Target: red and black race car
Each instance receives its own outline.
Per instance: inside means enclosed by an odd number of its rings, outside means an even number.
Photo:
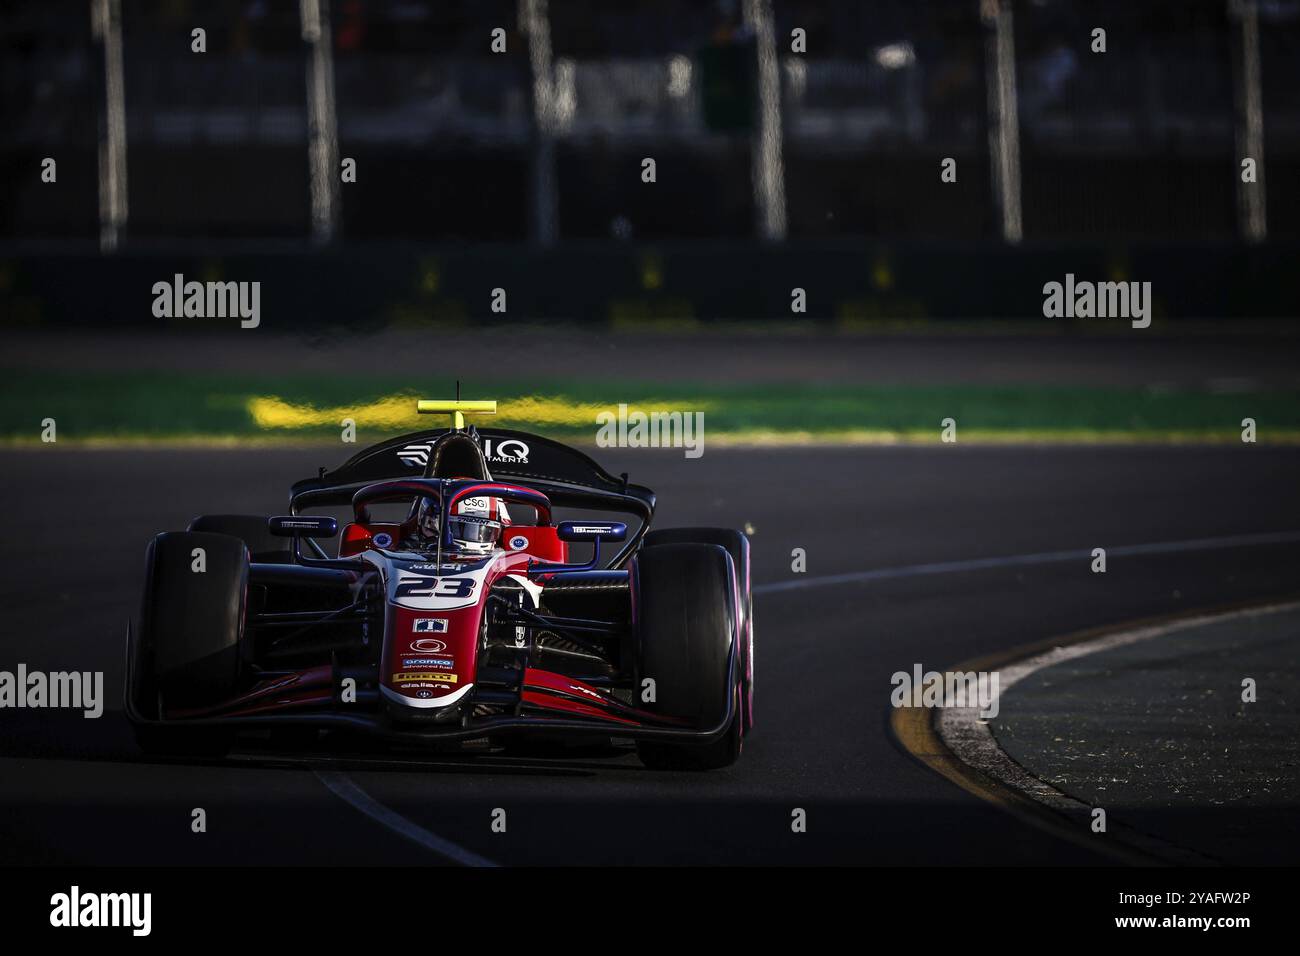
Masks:
[[[706,527],[650,531],[656,498],[650,490],[609,474],[585,454],[540,436],[508,430],[465,428],[463,413],[495,411],[495,402],[419,402],[419,411],[451,413],[451,428],[410,434],[365,449],[340,467],[294,484],[286,516],[206,515],[194,519],[186,531],[159,533],[148,547],[141,618],[128,632],[126,711],[145,750],[185,754],[225,752],[238,733],[290,727],[330,734],[356,732],[401,743],[506,745],[532,739],[632,738],[643,763],[656,768],[709,769],[733,764],[752,725],[753,652],[748,539],[739,531]],[[630,518],[636,530],[617,520],[555,520],[560,509]],[[347,520],[341,532],[329,509],[341,510]]]

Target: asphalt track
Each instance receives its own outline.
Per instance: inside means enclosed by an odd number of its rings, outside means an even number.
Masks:
[[[661,494],[657,524],[751,525],[756,597],[757,726],[735,768],[703,775],[647,772],[626,749],[541,759],[457,755],[242,752],[225,761],[154,761],[139,755],[118,709],[123,632],[136,606],[145,544],[155,531],[181,527],[197,512],[278,511],[291,481],[345,456],[342,449],[116,451],[53,447],[0,453],[7,514],[0,668],[104,670],[110,710],[98,721],[67,712],[0,710],[0,861],[21,863],[584,864],[631,863],[1098,864],[1115,862],[1108,854],[1036,827],[958,787],[910,756],[889,733],[891,674],[898,670],[939,669],[1074,631],[1204,607],[1293,596],[1300,590],[1300,545],[1241,537],[1300,531],[1300,450],[1248,445],[1211,448],[956,447],[711,451],[694,462],[666,449],[600,455]],[[1275,835],[1252,831],[1249,812],[1206,802],[1198,827],[1247,833],[1241,863]],[[1090,549],[1191,541],[1200,544],[1118,550],[1103,576],[1089,572]],[[791,573],[791,549],[806,549],[807,573]],[[192,809],[206,810],[207,833],[191,833]],[[793,809],[807,811],[807,832],[791,832]],[[490,827],[497,807],[506,811],[506,833]]]
[[[1074,335],[947,334],[938,336],[862,335],[763,329],[762,334],[702,330],[691,333],[621,334],[548,324],[507,326],[493,336],[493,370],[597,369],[609,381],[730,385],[815,383],[890,386],[905,385],[1060,386],[1203,390],[1221,393],[1300,388],[1300,338],[1168,337],[1148,334]],[[91,329],[66,332],[17,331],[6,337],[3,365],[17,369],[46,367],[56,354],[60,370],[113,373],[227,370],[248,375],[320,374],[329,376],[382,369],[397,380],[424,380],[429,375],[429,330],[387,330],[359,335],[288,335],[266,328],[252,334],[185,327],[152,333],[123,334]],[[482,347],[482,329],[440,331],[438,346],[453,355]]]

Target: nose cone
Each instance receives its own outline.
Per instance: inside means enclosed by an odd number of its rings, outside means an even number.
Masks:
[[[469,703],[476,663],[477,637],[481,619],[481,606],[475,604],[464,608],[444,610],[423,610],[390,605],[388,635],[381,674],[381,692],[394,719],[442,722],[457,721]]]

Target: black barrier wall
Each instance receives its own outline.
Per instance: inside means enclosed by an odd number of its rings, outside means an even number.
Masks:
[[[563,245],[547,252],[508,244],[426,248],[418,245],[348,246],[346,251],[304,252],[169,251],[127,252],[119,255],[22,253],[0,256],[0,320],[6,328],[83,326],[153,328],[221,323],[219,318],[166,318],[154,316],[155,283],[182,281],[260,283],[261,328],[294,332],[341,328],[364,329],[405,323],[562,321],[636,323],[764,320],[834,325],[953,320],[1044,323],[1044,284],[1067,281],[1150,283],[1153,322],[1157,327],[1198,320],[1286,319],[1300,313],[1300,243],[1187,242],[1182,244],[1044,245],[826,243],[773,245],[721,243]],[[796,312],[797,290],[803,290],[807,310]],[[1099,331],[1107,320],[1090,319]]]

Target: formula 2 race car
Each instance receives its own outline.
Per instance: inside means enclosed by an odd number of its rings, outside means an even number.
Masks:
[[[203,515],[184,531],[159,533],[148,547],[141,618],[128,629],[125,708],[144,750],[178,754],[225,753],[238,733],[292,728],[291,737],[359,733],[405,744],[507,747],[530,741],[632,738],[642,761],[653,768],[706,769],[732,765],[752,724],[753,651],[748,539],[736,530],[700,528],[649,531],[656,500],[651,490],[610,475],[585,454],[538,435],[464,426],[464,412],[495,412],[495,402],[418,402],[419,411],[451,413],[451,428],[409,434],[365,449],[337,469],[293,484],[286,516]],[[554,507],[632,517],[637,528],[615,520],[552,520]],[[348,523],[318,512],[343,510]]]

